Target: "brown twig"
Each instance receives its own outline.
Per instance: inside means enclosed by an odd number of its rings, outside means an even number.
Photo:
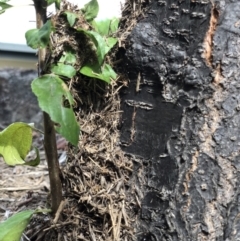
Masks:
[[[17,203],[17,208],[19,208],[29,203],[33,200],[33,197],[31,197],[23,201],[18,204]]]
[[[62,200],[55,215],[55,217],[53,221],[53,224],[56,224],[57,223],[61,213],[65,206],[67,202],[66,200]]]
[[[60,172],[58,159],[56,143],[56,139],[54,125],[50,118],[50,117],[47,113],[43,112],[44,122],[44,144],[49,173],[50,184],[51,192],[51,203],[52,209],[54,216],[57,211],[62,199],[62,186],[60,178]],[[47,19],[46,10],[47,6],[47,2],[44,0],[33,0],[36,12],[37,28],[41,28]],[[38,75],[44,74],[45,58],[46,60],[47,48],[42,48],[44,49],[39,49],[38,56]]]

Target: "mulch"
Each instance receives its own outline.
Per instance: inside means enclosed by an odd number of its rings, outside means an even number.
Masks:
[[[16,166],[14,167],[6,165],[2,157],[0,157],[0,222],[5,220],[14,214],[24,210],[31,209],[29,210],[44,209],[49,208],[48,199],[50,191],[47,163],[45,158],[45,154],[43,146],[43,135],[34,131],[33,136],[33,146],[38,148],[40,157],[40,163],[37,167],[25,166]],[[57,135],[57,143],[60,165],[66,165],[66,157],[67,143],[64,138]],[[35,151],[31,151],[28,155],[26,160],[34,159]],[[2,129],[7,126],[1,126],[1,131]]]

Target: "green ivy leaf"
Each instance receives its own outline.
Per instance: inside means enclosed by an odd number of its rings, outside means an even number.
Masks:
[[[118,39],[117,38],[109,37],[110,38],[106,38],[105,55],[106,54],[113,48],[113,47],[118,41]]]
[[[56,0],[55,3],[56,10],[57,8],[59,11],[60,8],[61,0]]]
[[[0,155],[2,155],[4,159],[4,160],[7,164],[12,166],[20,164],[24,164],[28,165],[28,163],[24,161],[27,155],[30,150],[32,142],[32,128],[27,124],[19,122],[17,122],[12,124],[5,129],[1,132],[0,133]]]
[[[6,9],[13,7],[12,5],[5,3],[9,1],[7,0],[0,0],[0,14],[4,13]]]
[[[56,0],[46,0],[47,2],[47,4],[48,6],[56,2],[54,1]]]
[[[61,0],[46,0],[48,5],[48,6],[54,3],[55,3],[55,6],[59,11],[60,7]]]
[[[97,57],[99,65],[101,66],[104,60],[106,52],[106,43],[103,37],[98,33],[94,31],[87,31],[82,29],[78,29],[78,31],[82,32],[88,36],[90,37],[90,38],[93,42],[97,50]]]
[[[100,34],[94,31],[87,31],[82,29],[78,29],[79,32],[82,32],[90,38],[94,44],[96,48],[98,63],[101,66],[103,63],[105,56],[109,51],[117,42],[118,41],[117,38],[112,38],[112,37],[104,39]]]
[[[51,68],[51,72],[57,75],[64,76],[70,78],[71,78],[76,75],[76,71],[74,67],[70,65],[66,65],[62,63],[58,63],[57,65],[53,65]]]
[[[65,12],[66,16],[67,14],[67,19],[70,26],[71,28],[75,23],[75,22],[78,17],[78,15],[74,13],[66,11]]]
[[[36,154],[36,158],[34,159],[24,163],[26,165],[30,166],[34,166],[34,167],[39,165],[40,163],[40,159],[39,150],[36,148],[34,148]]]
[[[114,18],[112,19],[96,20],[92,22],[92,24],[96,32],[103,36],[108,36],[116,32],[118,28],[119,23],[119,19],[118,18]]]
[[[59,63],[63,63],[73,65],[76,63],[76,53],[72,51],[67,51],[65,52],[64,52],[59,61]]]
[[[27,210],[20,212],[12,216],[5,221],[1,223],[0,224],[0,240],[3,241],[19,241],[21,238],[22,234],[29,223],[31,218],[34,213],[34,211],[32,210]]]
[[[59,133],[75,146],[78,144],[79,135],[80,129],[75,117],[72,107],[74,103],[73,98],[70,93],[67,86],[58,76],[51,74],[47,74],[33,80],[32,85],[32,89],[35,95],[37,96],[40,108],[47,113],[48,113],[54,123],[56,123],[55,127],[58,133]]]
[[[51,20],[49,20],[39,29],[32,29],[27,31],[25,35],[26,41],[27,41],[27,45],[34,49],[43,48],[45,48],[48,44],[50,39],[50,35],[53,30],[54,32],[54,29],[52,25]]]
[[[99,67],[99,65],[87,65],[81,68],[80,73],[85,75],[89,77],[100,79],[108,83],[110,83],[112,79],[116,79],[117,77],[117,75],[111,67],[110,65],[106,64],[102,67]]]
[[[112,34],[114,33],[118,30],[119,24],[119,20],[120,22],[119,18],[115,18],[117,17],[111,19],[110,29],[112,31],[108,34]]]
[[[81,9],[84,14],[85,19],[89,22],[93,20],[93,19],[97,17],[99,10],[99,5],[97,0],[91,0],[91,1],[86,4],[85,4],[83,9]]]

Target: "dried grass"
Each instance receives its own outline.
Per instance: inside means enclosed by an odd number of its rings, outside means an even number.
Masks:
[[[127,38],[131,32],[134,27],[137,23],[138,22],[145,17],[145,14],[147,10],[146,5],[152,0],[126,0],[126,2],[122,10],[122,15],[119,33],[119,46],[122,47],[126,47],[126,42]]]
[[[127,80],[121,77],[109,84],[107,84],[102,81],[88,78],[79,74],[75,77],[66,81],[70,90],[74,96],[75,102],[74,110],[81,128],[81,137],[78,147],[69,146],[67,163],[62,173],[64,186],[63,188],[65,200],[59,211],[56,219],[47,226],[46,222],[42,226],[41,231],[36,231],[32,230],[33,236],[38,236],[37,240],[59,240],[70,241],[74,240],[109,241],[129,241],[134,240],[136,219],[136,209],[139,209],[142,196],[142,192],[135,190],[134,182],[131,178],[134,166],[132,158],[124,153],[121,149],[119,143],[119,126],[121,115],[119,92],[122,86],[126,84]],[[52,51],[46,63],[56,63],[60,58],[62,54],[65,50],[70,48],[75,50],[77,59],[76,67],[79,68],[88,60],[94,61],[95,56],[88,38],[81,34],[76,32],[74,28],[69,28],[65,15],[61,12],[57,15],[53,16],[56,31],[52,37],[51,46]],[[121,29],[118,34],[120,39],[119,45],[124,46],[127,37],[139,18],[144,16],[142,5],[143,1],[127,1],[123,11],[124,16],[121,22]],[[90,29],[90,27],[83,18],[80,18],[75,27]],[[78,12],[77,8],[70,4],[64,3],[64,9],[73,12]],[[36,225],[40,221],[36,220],[32,223]],[[111,63],[111,57],[107,59]]]

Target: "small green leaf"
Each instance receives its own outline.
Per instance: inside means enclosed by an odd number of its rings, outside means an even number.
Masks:
[[[47,4],[48,6],[56,2],[54,1],[56,0],[46,0],[47,2]]]
[[[103,36],[108,36],[116,32],[118,28],[119,23],[119,19],[117,18],[112,18],[114,19],[95,20],[92,23],[93,26],[96,32]]]
[[[73,98],[70,93],[66,84],[57,76],[53,74],[47,74],[33,80],[32,85],[32,89],[35,95],[37,96],[40,108],[47,113],[48,113],[54,123],[56,123],[55,127],[58,133],[59,133],[75,146],[78,144],[79,135],[80,129],[75,117],[72,107],[74,103]],[[62,102],[68,102],[67,106]]]
[[[25,36],[27,43],[28,46],[34,49],[37,49],[40,45],[41,41],[40,43],[39,36],[39,30],[37,29],[30,29],[32,30],[28,30],[25,34]],[[41,47],[44,47],[44,45],[43,43]]]
[[[54,29],[52,25],[51,20],[49,20],[39,29],[32,29],[27,31],[25,35],[26,41],[27,41],[27,45],[34,49],[43,48],[47,46],[49,42],[51,33]]]
[[[93,20],[93,19],[97,17],[99,10],[99,5],[97,0],[91,0],[91,1],[86,4],[85,4],[83,9],[81,9],[84,14],[85,19],[89,22]]]
[[[22,234],[29,223],[31,218],[34,213],[35,212],[31,210],[27,210],[18,213],[12,216],[5,221],[1,223],[0,224],[0,240],[3,241],[19,241],[21,238]]]
[[[25,162],[25,165],[32,166],[38,166],[40,163],[40,159],[39,150],[36,148],[34,148],[34,149],[36,153],[36,158],[27,162]]]
[[[100,79],[108,83],[110,83],[112,79],[116,79],[117,77],[117,75],[111,67],[110,65],[106,64],[102,67],[102,68],[97,65],[87,65],[81,68],[80,73],[85,75],[89,77]]]
[[[57,8],[59,11],[60,8],[61,0],[56,0],[55,3],[56,10]]]
[[[94,20],[92,23],[93,28],[94,26],[95,31],[99,33],[100,35],[104,36],[108,36],[110,28],[110,19],[106,19],[102,20]]]
[[[93,42],[97,50],[97,56],[99,65],[101,66],[104,60],[106,52],[106,43],[102,36],[96,32],[94,31],[87,31],[82,29],[78,29],[78,31],[82,32],[88,36],[90,37],[90,38]]]
[[[67,19],[70,26],[71,28],[75,23],[75,22],[78,17],[78,15],[74,13],[66,11],[65,12],[66,16],[67,14]]]
[[[76,75],[76,71],[74,67],[70,65],[66,65],[62,63],[58,63],[57,65],[53,65],[51,68],[51,72],[57,75],[64,76],[70,78],[71,78]]]
[[[61,0],[46,0],[48,5],[48,6],[52,4],[53,3],[55,3],[55,6],[59,11],[60,7]]]
[[[4,13],[6,9],[13,7],[12,5],[5,3],[9,1],[3,0],[1,1],[0,2],[0,14]]]
[[[110,28],[111,32],[108,34],[112,34],[114,33],[118,30],[119,24],[119,20],[120,22],[119,18],[112,18],[111,21]]]
[[[105,55],[106,54],[107,54],[118,41],[118,39],[117,38],[109,37],[110,38],[106,38]]]
[[[1,132],[0,133],[0,155],[2,155],[4,159],[4,160],[8,165],[12,165],[12,166],[20,164],[25,164],[24,160],[30,150],[32,142],[32,128],[27,124],[19,122],[17,122],[12,124],[5,129]]]
[[[59,63],[63,63],[73,65],[76,63],[76,53],[72,51],[66,51],[66,53],[65,51],[59,61]]]
[[[95,46],[97,50],[96,53],[97,51],[98,64],[101,66],[103,63],[105,56],[109,51],[117,42],[118,41],[117,38],[112,38],[112,37],[104,39],[100,34],[94,31],[87,31],[82,29],[78,29],[79,32],[82,32],[87,35],[91,39]]]

